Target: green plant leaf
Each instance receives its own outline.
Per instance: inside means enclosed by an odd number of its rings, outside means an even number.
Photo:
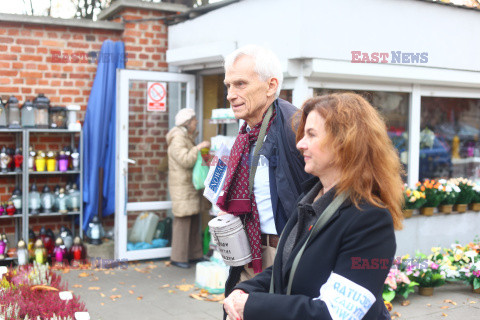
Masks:
[[[394,299],[395,295],[396,295],[395,291],[389,291],[387,292],[383,292],[382,296],[384,300],[389,302]]]

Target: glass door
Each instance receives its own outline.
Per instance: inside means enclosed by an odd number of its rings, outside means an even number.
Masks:
[[[167,171],[161,168],[167,157],[167,149],[166,136],[170,128],[174,127],[174,117],[181,108],[193,108],[195,100],[195,76],[183,74],[129,70],[117,70],[117,79],[116,177],[115,254],[116,259],[136,260],[169,257],[171,251],[168,233],[169,217],[171,217],[171,204],[168,193]]]

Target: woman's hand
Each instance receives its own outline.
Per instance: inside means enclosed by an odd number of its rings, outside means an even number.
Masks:
[[[224,301],[224,308],[228,316],[233,320],[243,320],[245,304],[248,298],[249,294],[248,294],[241,290],[237,289],[232,292]]]
[[[211,145],[209,141],[203,141],[196,146],[199,151],[204,148],[210,148],[210,144]]]

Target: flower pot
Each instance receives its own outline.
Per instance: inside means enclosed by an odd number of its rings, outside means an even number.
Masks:
[[[470,205],[470,209],[473,211],[480,211],[480,203],[471,203]]]
[[[411,218],[413,213],[413,209],[404,209],[403,212],[404,217],[407,218]]]
[[[472,292],[475,293],[480,294],[480,288],[476,289],[475,290],[472,284],[471,288],[472,286]]]
[[[467,206],[467,204],[456,204],[454,207],[454,211],[457,211],[458,213],[462,213],[466,212]]]
[[[454,205],[450,205],[446,204],[445,205],[441,205],[439,208],[439,211],[443,213],[448,214],[452,212],[453,206]]]
[[[434,291],[434,288],[432,287],[419,287],[419,294],[423,296],[432,296]]]
[[[420,213],[423,215],[428,216],[432,216],[433,214],[434,207],[423,207],[420,209]]]

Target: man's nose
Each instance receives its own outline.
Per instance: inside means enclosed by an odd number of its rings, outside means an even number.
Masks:
[[[229,88],[227,91],[227,100],[231,101],[233,99],[237,97],[237,96],[233,88]]]

